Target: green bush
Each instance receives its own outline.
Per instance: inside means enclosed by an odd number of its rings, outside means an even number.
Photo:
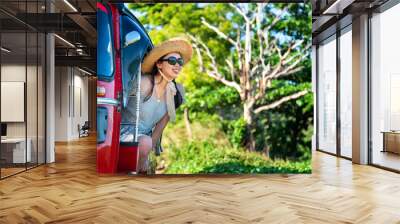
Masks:
[[[310,159],[302,162],[296,162],[285,160],[272,160],[258,153],[245,151],[241,148],[234,149],[224,146],[218,146],[211,139],[199,142],[186,142],[181,146],[171,145],[168,149],[168,164],[164,173],[169,174],[195,174],[208,173],[231,174],[279,173],[311,173],[311,168]]]
[[[239,119],[231,121],[227,121],[227,133],[229,140],[232,144],[233,146],[237,148],[243,146],[244,142],[245,143],[248,131],[246,125],[246,123],[243,117],[239,118]]]

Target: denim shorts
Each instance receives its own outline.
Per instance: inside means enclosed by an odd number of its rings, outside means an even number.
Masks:
[[[134,125],[121,125],[120,134],[120,142],[134,142],[134,134],[135,130],[133,126]],[[163,153],[162,145],[161,147],[161,143],[162,135],[156,144],[155,149],[155,153],[158,157],[162,151]],[[150,137],[151,137],[152,133],[152,129],[151,131],[143,133],[142,134],[139,130],[138,135],[138,140],[140,136],[146,135]]]

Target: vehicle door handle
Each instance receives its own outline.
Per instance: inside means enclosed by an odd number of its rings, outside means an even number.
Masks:
[[[97,104],[100,105],[104,105],[119,106],[120,104],[120,102],[118,100],[111,98],[98,97],[97,100]]]

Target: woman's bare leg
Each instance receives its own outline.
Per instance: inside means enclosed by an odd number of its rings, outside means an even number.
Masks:
[[[152,148],[152,138],[146,135],[143,135],[139,137],[139,162],[138,166],[139,172],[142,171],[147,171],[148,154]]]

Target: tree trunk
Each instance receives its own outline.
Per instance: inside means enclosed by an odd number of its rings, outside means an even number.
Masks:
[[[245,103],[244,106],[244,119],[246,123],[247,128],[249,135],[249,137],[246,143],[246,148],[250,151],[255,151],[256,147],[255,146],[255,138],[253,130],[254,128],[253,120],[254,116],[253,110],[253,106],[248,103]]]
[[[190,124],[189,113],[187,108],[185,108],[184,111],[184,119],[187,132],[188,136],[188,139],[191,140],[193,139],[192,134],[192,132]]]

